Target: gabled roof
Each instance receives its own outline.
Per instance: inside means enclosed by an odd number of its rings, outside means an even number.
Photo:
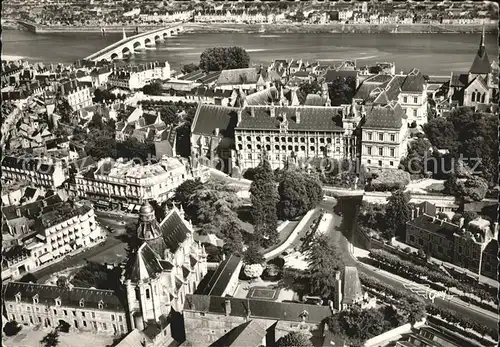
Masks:
[[[228,285],[230,280],[234,274],[234,273],[242,261],[241,258],[234,255],[230,255],[227,259],[220,263],[216,270],[210,279],[203,288],[198,288],[197,293],[205,295],[209,295],[222,296]]]
[[[216,347],[240,347],[244,346],[249,347],[257,347],[262,345],[262,341],[266,336],[267,332],[257,321],[251,320],[234,328],[211,345],[211,346]]]
[[[486,49],[484,45],[484,32],[483,30],[483,35],[481,39],[480,45],[477,53],[475,57],[472,65],[469,71],[469,73],[476,74],[487,74],[491,72],[491,67],[490,63]]]
[[[427,231],[435,234],[439,234],[451,240],[453,240],[454,233],[460,232],[459,226],[430,216],[425,214],[423,214],[412,220],[407,222],[407,224]]]
[[[324,76],[326,84],[334,81],[340,78],[344,79],[350,77],[356,79],[358,75],[358,71],[356,70],[328,70],[325,74]]]
[[[161,223],[160,226],[160,230],[163,236],[163,238],[167,247],[172,253],[176,252],[180,245],[182,243],[186,240],[191,231],[188,227],[176,208],[173,208]]]
[[[352,266],[346,266],[344,272],[344,278],[343,301],[344,304],[352,304],[356,302],[363,294],[360,280],[358,275],[357,268]]]
[[[257,82],[259,78],[259,74],[255,68],[245,68],[241,69],[222,70],[217,80],[217,85],[228,85],[249,84],[253,84]]]
[[[195,118],[193,122],[193,134],[206,135],[213,136],[216,128],[220,129],[220,134],[227,137],[231,137],[234,132],[234,128],[237,121],[237,108],[228,107],[213,105],[200,104],[196,112]]]
[[[151,248],[147,243],[143,243],[139,248],[136,253],[131,256],[127,265],[126,272],[126,278],[131,280],[133,283],[137,283],[141,280],[149,279],[150,278],[154,278],[163,271],[163,267],[160,262],[160,258],[158,256]]]

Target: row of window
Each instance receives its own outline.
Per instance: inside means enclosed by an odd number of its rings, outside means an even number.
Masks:
[[[55,301],[56,306],[61,306],[61,300],[58,298],[56,298]],[[90,317],[95,319],[96,317],[95,313],[94,311],[90,311]],[[39,302],[38,298],[36,295],[33,299],[34,304],[38,304]],[[69,316],[69,313],[67,309],[63,309],[62,311],[65,316]],[[110,314],[110,317],[112,321],[116,321],[116,317],[115,314]],[[87,318],[86,313],[85,311],[81,311],[81,317],[83,318]],[[122,315],[118,315],[118,322],[122,322],[123,321],[123,317]],[[103,309],[103,302],[101,301],[98,305],[98,309]],[[55,315],[57,315],[61,312],[56,309],[53,309],[54,316]],[[77,311],[73,309],[72,314],[73,317],[77,317]],[[83,307],[83,299],[81,299],[80,302],[80,307]],[[27,310],[31,312],[31,306],[27,306]],[[36,312],[40,312],[40,307],[36,307]],[[13,306],[11,303],[8,307],[12,310]],[[45,308],[45,311],[48,311],[48,308]]]
[[[403,98],[403,103],[407,104],[409,101],[409,97],[405,96]],[[413,98],[413,103],[416,104],[418,104],[418,97],[413,97],[412,100]]]
[[[299,147],[298,145],[293,146],[291,145],[285,146],[287,145],[278,146],[280,145],[274,145],[274,150],[285,150],[298,152],[299,150],[302,151],[306,151],[306,146],[303,145]],[[250,150],[254,149],[259,150],[263,149],[261,145],[256,145],[255,148],[252,145],[248,144],[246,149]],[[322,153],[326,150],[326,146],[320,146],[319,149]],[[265,147],[266,151],[271,151],[271,145],[266,145]],[[311,146],[309,147],[311,151],[315,151],[316,150],[316,146]],[[239,144],[238,146],[238,150],[243,150],[243,145]],[[340,147],[336,147],[336,152],[339,153],[340,151]]]
[[[378,162],[378,166],[381,167],[383,166],[383,163],[380,159]],[[394,166],[394,162],[392,161],[390,161],[389,164],[389,166],[393,167]],[[368,166],[369,164],[370,166],[372,162],[369,158],[367,161]]]
[[[274,136],[274,142],[298,142],[305,143],[307,138],[303,137],[290,137],[281,137],[276,136],[275,138]],[[318,139],[319,143],[332,143],[333,139],[329,137],[325,138],[322,137]],[[335,140],[335,144],[340,144],[341,140],[338,136]],[[256,135],[255,139],[257,142],[261,142],[261,137]],[[271,142],[271,137],[267,136],[266,138],[265,136],[265,142]],[[309,138],[309,142],[311,143],[315,143],[315,138]],[[252,137],[247,135],[246,140],[248,141],[252,141]],[[242,141],[242,136],[238,136],[237,139],[238,141]]]
[[[384,156],[384,147],[378,147],[378,155],[380,156]],[[367,155],[374,155],[372,150],[372,146],[368,146],[366,147],[367,151]],[[389,156],[391,157],[395,157],[395,149],[393,148],[389,148]]]
[[[29,316],[29,322],[32,324],[40,324],[45,323],[47,327],[52,325],[51,320],[47,318],[43,320],[42,317],[38,316],[34,319],[33,316]],[[24,315],[20,315],[19,318],[21,323],[27,322],[28,320],[27,318],[26,321]],[[97,322],[95,321],[90,321],[90,326],[93,326],[94,329],[97,330]],[[104,322],[99,323],[103,330],[107,330],[107,324]],[[119,327],[121,333],[125,333],[125,328],[123,324],[120,324]],[[115,333],[118,332],[118,326],[114,323],[113,326]],[[78,321],[74,319],[74,324],[75,328],[79,328]],[[82,323],[85,328],[89,326],[89,324],[87,324],[87,321],[83,320]],[[12,320],[16,320],[16,314],[11,314]]]
[[[384,133],[378,133],[378,141],[384,141],[385,135],[384,137]],[[371,132],[367,132],[367,137],[369,141],[372,141],[373,139],[373,133]],[[395,134],[390,134],[389,137],[391,142],[395,142]]]

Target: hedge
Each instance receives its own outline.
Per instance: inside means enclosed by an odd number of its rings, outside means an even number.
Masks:
[[[443,273],[422,266],[416,265],[408,261],[403,260],[399,257],[384,250],[378,249],[370,250],[370,255],[374,260],[378,261],[383,268],[387,269],[396,274],[414,281],[422,282],[430,284],[433,289],[439,290],[443,290],[455,287],[465,293],[473,293],[483,300],[488,301],[492,301],[498,305],[498,298],[477,285],[475,286],[468,284],[462,283],[455,279]],[[429,280],[427,281],[421,277],[425,277]]]

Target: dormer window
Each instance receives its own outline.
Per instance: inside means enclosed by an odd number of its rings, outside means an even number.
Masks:
[[[104,304],[102,300],[100,300],[98,304],[98,308],[101,309],[103,309],[103,304]]]
[[[39,302],[39,297],[37,293],[34,297],[33,295],[33,304],[38,304]]]
[[[80,299],[79,304],[80,307],[84,307],[84,299],[82,299],[84,298]]]
[[[55,301],[55,305],[59,307],[60,305],[61,307],[61,299],[60,298],[56,298]]]
[[[17,293],[15,296],[16,303],[19,303],[21,300],[21,293]]]

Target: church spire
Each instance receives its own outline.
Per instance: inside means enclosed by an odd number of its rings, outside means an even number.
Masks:
[[[485,47],[485,42],[484,44],[485,38],[485,28],[484,23],[482,29],[482,34],[478,51],[478,55],[482,58],[486,50]]]

